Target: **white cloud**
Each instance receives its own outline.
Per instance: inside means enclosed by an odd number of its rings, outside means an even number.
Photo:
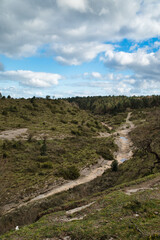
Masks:
[[[31,56],[37,53],[37,51],[47,45],[51,47],[48,52],[50,54],[56,55],[58,61],[68,64],[78,65],[86,61],[90,61],[98,55],[99,53],[104,51],[105,42],[112,41],[119,41],[125,38],[140,41],[160,35],[160,2],[153,0],[145,0],[147,1],[135,0],[131,1],[125,0],[120,0],[116,1],[110,0],[52,0],[44,0],[34,1],[30,0],[24,1],[18,0],[14,1],[6,0],[0,0],[0,7],[1,11],[0,20],[0,53],[12,57],[24,57]],[[66,53],[67,52],[63,50],[69,46],[72,46],[75,51]],[[97,46],[103,46],[103,47],[95,51],[95,42]],[[89,50],[87,51],[87,46],[89,46]]]
[[[106,74],[106,78],[102,80],[104,81],[98,80],[100,81],[94,81],[90,83],[90,87],[91,86],[96,88],[96,92],[100,88],[103,93],[103,95],[129,95],[127,96],[136,95],[143,95],[160,94],[160,82],[158,82],[155,80],[148,81],[144,79],[137,79],[136,76],[131,76],[120,74],[114,74],[113,77],[112,81],[109,80]]]
[[[160,49],[156,52],[149,52],[148,53],[146,49],[140,49],[135,52],[131,53],[125,52],[120,52],[110,51],[106,52],[105,57],[106,58],[100,58],[103,60],[107,67],[120,70],[125,70],[127,69],[132,70],[135,75],[141,79],[146,79],[150,80],[153,79],[159,81],[160,81],[159,77],[160,73]]]
[[[31,87],[36,87],[45,88],[50,87],[54,85],[57,85],[59,80],[62,79],[62,76],[58,74],[47,73],[41,72],[36,72],[20,70],[16,70],[18,71],[10,71],[0,72],[0,80],[18,81],[20,84]]]
[[[108,49],[112,49],[113,48],[111,45],[107,44],[100,44],[96,42],[90,42],[88,43],[78,44],[76,43],[72,45],[73,44],[57,44],[53,45],[52,49],[58,54],[59,52],[60,56],[59,54],[55,59],[60,62],[64,64],[71,65],[79,65],[84,62],[88,62],[94,59],[99,53],[107,51]]]
[[[159,48],[160,46],[160,41],[156,41],[155,43],[154,41],[154,46],[155,48]]]
[[[65,8],[63,7],[67,7],[75,10],[81,11],[79,12],[84,12],[86,10],[87,4],[87,0],[75,0],[77,1],[73,0],[57,0],[58,7],[59,6]]]
[[[0,71],[3,71],[4,70],[4,66],[0,61]]]
[[[100,78],[98,79],[102,78],[102,75],[98,72],[92,72],[91,75],[95,78]]]
[[[83,73],[84,74],[78,76],[78,77],[82,77],[82,78],[91,80],[92,79],[103,79],[104,76],[100,73],[98,72],[94,72],[88,73],[90,72],[87,72]]]
[[[90,62],[98,56],[110,70],[108,74],[104,75],[94,68],[94,72],[84,74],[81,78],[93,81],[97,84],[99,83],[101,88],[114,93],[123,93],[132,94],[141,93],[141,88],[147,93],[149,88],[154,92],[158,92],[160,71],[160,44],[159,39],[149,47],[137,50],[141,41],[160,36],[160,2],[157,0],[117,0],[44,0],[40,0],[36,1],[30,0],[23,1],[19,0],[14,1],[6,0],[0,0],[0,7],[1,11],[0,18],[0,53],[13,58],[31,56],[37,54],[47,54],[62,64],[77,66],[85,62]],[[9,71],[5,72],[1,63],[0,66],[0,80],[12,80],[27,86],[46,88],[57,85],[62,76],[58,74],[39,73],[28,71]],[[130,48],[128,52],[120,51],[116,51],[115,43],[124,39],[132,40],[133,44]],[[116,74],[111,72],[111,67],[114,73],[116,68]],[[122,72],[119,75],[118,71]],[[126,72],[127,69],[130,73]]]
[[[121,74],[114,74],[113,81],[115,80],[117,81],[116,86],[118,92],[122,94],[136,95],[151,94],[160,94],[160,77],[159,79],[160,73],[160,49],[156,52],[151,52],[146,49],[148,48],[143,48],[131,53],[127,52],[122,52],[110,51],[106,52],[105,57],[101,60],[103,60],[107,68],[111,68],[117,72],[121,71]],[[129,69],[129,74],[125,72]],[[113,87],[114,90],[114,86]]]

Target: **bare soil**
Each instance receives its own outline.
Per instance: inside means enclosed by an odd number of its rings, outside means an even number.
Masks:
[[[20,128],[22,129],[18,129],[10,130],[2,131],[0,134],[0,139],[5,140],[12,140],[17,138],[21,138],[20,137],[24,139],[28,136],[28,132],[27,134],[28,129],[26,128]]]
[[[125,188],[124,191],[127,195],[130,195],[140,191],[144,191],[149,189],[152,190],[157,190],[159,188],[160,184],[160,176],[159,176],[155,178],[147,181],[145,182],[143,182],[134,186]]]
[[[133,144],[130,138],[129,137],[129,132],[135,127],[133,123],[129,120],[131,116],[131,112],[127,115],[126,122],[114,133],[115,137],[116,135],[115,142],[118,146],[119,149],[118,150],[114,155],[115,159],[120,163],[118,164],[122,163],[127,160],[131,158],[133,154]]]

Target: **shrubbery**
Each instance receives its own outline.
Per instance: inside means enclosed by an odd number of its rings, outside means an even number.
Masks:
[[[97,153],[97,154],[101,155],[104,159],[109,160],[113,160],[113,155],[109,149],[105,146],[101,147],[98,147],[100,148],[96,151]]]
[[[57,175],[62,177],[67,180],[73,180],[77,179],[80,175],[79,170],[76,166],[73,165],[65,168],[63,168],[58,170]]]
[[[118,171],[118,161],[116,160],[114,160],[111,165],[112,172],[113,171]]]

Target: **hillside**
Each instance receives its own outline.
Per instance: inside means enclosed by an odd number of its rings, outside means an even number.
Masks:
[[[160,209],[160,190],[159,186],[160,178],[159,174],[160,168],[160,123],[159,119],[160,115],[159,98],[155,96],[150,98],[146,97],[152,104],[146,107],[142,105],[132,108],[127,105],[122,109],[100,113],[89,108],[85,109],[73,99],[68,100],[34,99],[0,99],[0,117],[1,127],[0,138],[1,160],[0,169],[1,190],[0,207],[1,211],[0,224],[0,230],[1,234],[11,229],[12,231],[3,235],[0,239],[104,239],[160,239],[160,233],[158,229]],[[117,170],[109,168],[115,158],[120,162]],[[20,231],[12,230],[18,225],[20,227]],[[106,106],[104,98],[100,106]],[[115,101],[115,97],[111,98],[111,102]],[[22,228],[21,226],[34,223]],[[62,188],[66,183],[67,188]],[[121,98],[117,97],[116,102]],[[98,96],[96,102],[100,100]],[[53,189],[63,189],[57,191]],[[129,97],[128,102],[132,101]],[[144,97],[141,101],[145,102]]]

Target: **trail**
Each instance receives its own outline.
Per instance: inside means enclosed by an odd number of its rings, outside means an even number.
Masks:
[[[4,215],[15,210],[15,209],[20,208],[29,204],[30,203],[43,199],[61,192],[66,191],[75,187],[76,186],[89,182],[98,177],[102,175],[106,169],[110,168],[111,162],[113,161],[108,161],[101,158],[96,165],[92,166],[93,167],[83,169],[81,172],[81,177],[76,180],[69,181],[60,186],[57,186],[47,192],[46,192],[35,197],[28,201],[20,203],[21,204],[12,204],[6,205],[2,211]]]
[[[25,202],[24,201],[18,204],[6,205],[3,210],[3,215],[4,215],[24,206],[28,205],[30,203],[44,199],[48,197],[64,191],[66,191],[75,187],[82,184],[89,182],[102,175],[106,169],[110,168],[111,166],[112,161],[101,158],[96,165],[89,167],[91,168],[86,168],[81,171],[81,176],[78,180],[69,181],[60,186],[57,186],[50,190],[33,198],[32,199]],[[129,120],[131,115],[131,113],[129,113],[126,119],[126,122],[112,135],[116,135],[115,142],[119,148],[118,152],[115,153],[115,159],[117,159],[119,163],[122,163],[122,159],[126,159],[125,160],[129,159],[132,155],[132,150],[129,148],[132,146],[132,142],[129,138],[128,134],[132,129],[134,127],[133,123]]]
[[[114,153],[114,156],[116,160],[120,163],[122,163],[127,160],[131,158],[133,154],[132,149],[133,144],[130,138],[129,137],[129,132],[135,127],[133,123],[130,121],[131,113],[131,112],[127,115],[126,122],[114,133],[115,137],[116,135],[115,142],[118,146],[118,151]]]
[[[28,129],[26,128],[21,128],[19,129],[10,130],[2,131],[0,134],[0,139],[5,140],[12,140],[20,137],[23,138],[21,137],[25,138],[28,134],[27,133]]]

